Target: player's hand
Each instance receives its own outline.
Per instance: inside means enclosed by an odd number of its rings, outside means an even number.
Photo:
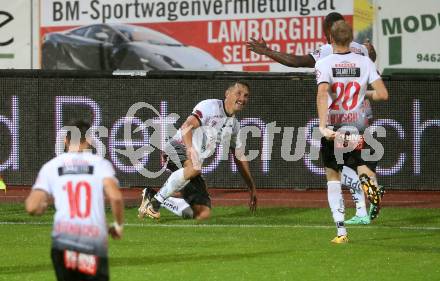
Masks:
[[[323,128],[324,127],[319,127],[320,133],[328,140],[333,140],[335,138],[336,134],[336,132],[325,127]]]
[[[113,239],[118,240],[122,238],[123,230],[123,226],[120,225],[115,222],[111,225],[110,225],[108,229],[108,233],[110,234]]]
[[[369,39],[367,38],[366,38],[363,44],[366,48],[367,48],[370,59],[374,62],[376,61],[376,52],[374,46],[371,44]]]
[[[256,193],[255,191],[251,191],[250,194],[249,208],[251,213],[254,214],[255,214],[257,207],[257,198]]]
[[[267,44],[264,39],[258,40],[257,40],[254,38],[250,38],[250,40],[246,42],[246,45],[248,49],[249,50],[256,53],[261,55],[265,55],[270,49],[271,48],[268,48]]]

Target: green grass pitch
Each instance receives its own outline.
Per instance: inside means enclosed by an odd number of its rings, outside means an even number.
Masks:
[[[212,219],[206,222],[184,221],[163,210],[160,222],[137,220],[135,208],[126,209],[126,224],[123,241],[109,241],[110,268],[111,280],[152,280],[156,281],[171,280],[315,280],[323,281],[334,280],[401,280],[440,280],[440,209],[384,208],[378,220],[373,225],[348,227],[350,243],[336,246],[329,241],[336,235],[329,209],[260,208],[255,216],[251,216],[245,207],[214,207]],[[29,217],[24,213],[22,205],[0,204],[0,280],[55,280],[49,254],[52,211],[41,217]],[[350,209],[347,218],[354,214]]]

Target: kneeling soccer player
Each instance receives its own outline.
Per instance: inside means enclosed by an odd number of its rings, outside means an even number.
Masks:
[[[240,125],[235,115],[247,105],[250,94],[249,86],[243,82],[235,82],[226,89],[224,100],[214,99],[203,100],[196,105],[192,113],[186,120],[176,134],[167,145],[165,150],[168,160],[168,167],[172,172],[163,187],[150,199],[146,195],[150,193],[144,190],[143,200],[139,209],[138,217],[142,218],[146,216],[156,219],[160,218],[160,206],[167,206],[171,196],[180,191],[191,207],[192,215],[189,209],[187,215],[200,220],[210,218],[211,201],[201,174],[201,167],[204,160],[214,153],[217,146],[222,144],[233,151],[235,162],[250,191],[250,205],[251,212],[255,211],[257,202],[255,184],[249,169],[249,164],[244,154],[239,138]]]

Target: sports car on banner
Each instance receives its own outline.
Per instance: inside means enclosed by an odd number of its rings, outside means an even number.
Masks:
[[[47,33],[43,39],[42,52],[42,69],[96,70],[135,69],[150,70],[198,70],[203,71],[224,70],[223,65],[207,52],[199,48],[186,45],[164,34],[149,28],[124,24],[95,24],[59,32]]]

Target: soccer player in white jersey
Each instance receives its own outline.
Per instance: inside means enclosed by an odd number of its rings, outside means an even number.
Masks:
[[[381,194],[377,183],[375,171],[377,162],[361,155],[363,149],[373,149],[364,140],[365,130],[368,126],[368,119],[363,112],[362,102],[367,95],[367,87],[370,83],[374,90],[368,92],[369,98],[375,101],[383,101],[388,99],[388,92],[372,61],[367,57],[355,54],[350,51],[350,44],[353,36],[351,27],[345,21],[338,21],[331,27],[331,39],[334,53],[316,63],[315,70],[318,87],[317,96],[317,104],[319,119],[319,128],[323,137],[321,141],[322,146],[321,153],[325,168],[327,181],[328,199],[333,218],[337,228],[337,235],[331,242],[338,243],[345,243],[349,241],[344,223],[345,210],[341,190],[341,170],[344,165],[357,170],[363,188],[375,209],[376,215],[380,207]],[[338,155],[342,155],[342,160]]]
[[[109,280],[107,249],[107,232],[115,239],[121,239],[123,230],[123,200],[112,164],[107,160],[90,152],[86,133],[90,126],[86,121],[76,121],[71,124],[72,131],[67,132],[66,143],[67,152],[56,157],[45,164],[41,169],[32,190],[25,203],[26,211],[32,215],[42,215],[47,207],[49,197],[53,197],[56,210],[52,235],[52,245],[51,256],[55,271],[58,280]],[[114,220],[113,224],[108,228],[106,223],[104,194],[108,198],[111,206]]]
[[[233,153],[238,168],[250,191],[250,200],[249,205],[251,212],[255,212],[257,201],[255,184],[249,168],[249,164],[244,155],[243,147],[238,136],[240,125],[235,115],[242,110],[248,103],[250,92],[249,86],[243,82],[235,82],[226,89],[224,100],[212,99],[204,100],[197,104],[192,112],[169,143],[165,149],[168,161],[167,166],[172,172],[167,181],[154,197],[143,196],[143,200],[139,209],[139,218],[148,217],[157,219],[161,217],[159,210],[161,206],[167,207],[167,200],[177,192],[182,191],[183,197],[191,207],[193,218],[200,220],[210,218],[211,203],[204,180],[201,175],[201,168],[203,161],[214,153],[218,145],[222,144],[225,151],[229,148]]]
[[[321,59],[333,53],[333,48],[330,42],[330,30],[333,24],[338,21],[344,20],[343,16],[339,13],[333,12],[326,15],[323,25],[323,29],[328,43],[323,45],[312,53],[305,55],[295,55],[276,51],[269,48],[263,39],[259,40],[252,38],[247,43],[248,49],[258,54],[265,55],[284,65],[292,67],[315,67],[315,63]],[[342,174],[342,184],[350,189],[351,194],[356,207],[356,214],[350,219],[345,222],[348,224],[369,224],[371,219],[375,219],[373,211],[370,205],[370,214],[367,213],[364,193],[360,186],[359,178],[357,176],[356,172],[348,167],[344,167]],[[351,52],[370,57],[371,61],[376,61],[376,53],[372,44],[367,40],[363,45],[353,41],[349,44]],[[364,100],[364,108],[369,120],[373,118],[369,99]]]

